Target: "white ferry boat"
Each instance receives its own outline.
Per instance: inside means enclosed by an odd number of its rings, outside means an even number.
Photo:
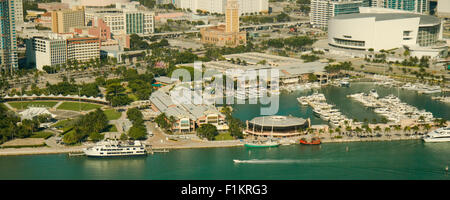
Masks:
[[[92,157],[105,157],[128,156],[138,156],[147,155],[147,152],[144,145],[139,141],[131,141],[125,142],[109,140],[110,141],[103,141],[98,143],[94,146],[92,147],[86,148],[83,150],[86,155]]]
[[[446,127],[444,128],[440,128],[429,133],[423,137],[423,140],[426,142],[450,142],[450,127]]]

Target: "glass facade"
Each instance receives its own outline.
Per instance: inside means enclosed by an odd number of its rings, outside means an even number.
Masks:
[[[0,3],[0,47],[1,45],[0,54],[0,69],[3,71],[12,71],[18,68],[17,45],[15,21],[14,10],[14,0],[2,0]]]
[[[439,37],[440,29],[440,25],[434,25],[436,26],[420,27],[419,28],[417,39],[417,44],[419,44],[419,46],[425,47],[435,45]]]
[[[344,39],[334,38],[335,43],[337,44],[349,46],[358,47],[364,47],[365,45],[365,41],[361,41],[353,40]]]

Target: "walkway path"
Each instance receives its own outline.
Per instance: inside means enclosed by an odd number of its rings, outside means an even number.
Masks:
[[[52,107],[52,109],[57,109],[63,102],[64,101],[59,101],[57,104]]]
[[[5,102],[6,103],[2,103],[9,109],[12,110],[16,110],[16,109],[12,107],[12,106]]]

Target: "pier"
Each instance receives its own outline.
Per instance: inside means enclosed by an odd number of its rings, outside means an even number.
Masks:
[[[378,98],[376,92],[371,91],[371,94],[360,93],[349,95],[347,96],[361,103],[365,106],[370,108],[374,108],[374,112],[384,117],[388,120],[396,123],[400,123],[404,120],[413,120],[416,122],[432,122],[434,119],[432,113],[424,110],[420,110],[414,107],[403,102],[397,97],[391,94],[383,98]]]
[[[338,109],[333,108],[334,106],[327,103],[326,104],[326,99],[324,95],[322,94],[316,93],[309,96],[304,96],[297,98],[300,104],[304,105],[308,105],[312,107],[313,109],[314,114],[318,115],[322,120],[328,121],[330,125],[334,127],[345,126],[350,126],[353,122],[353,120],[351,120],[340,112]]]

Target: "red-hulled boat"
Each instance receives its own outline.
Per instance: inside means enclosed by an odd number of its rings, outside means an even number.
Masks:
[[[321,142],[319,138],[317,137],[315,137],[310,140],[312,141],[308,141],[304,138],[301,138],[300,141],[301,144],[312,145],[317,145],[321,144]]]

